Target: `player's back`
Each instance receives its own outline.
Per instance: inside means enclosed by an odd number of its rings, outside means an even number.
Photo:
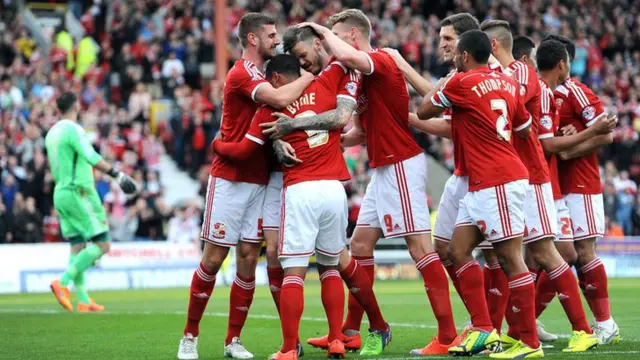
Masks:
[[[222,139],[227,142],[240,142],[251,125],[251,121],[259,105],[255,99],[258,88],[267,83],[262,74],[252,62],[244,59],[239,59],[228,73],[224,88],[222,108],[222,118],[221,125]],[[264,184],[268,183],[268,160],[265,152],[261,149],[250,156],[245,162],[231,162],[219,156],[214,157],[210,175],[230,181]]]
[[[564,84],[559,85],[554,92],[560,120],[560,128],[572,124],[579,132],[584,130],[605,115],[601,102],[595,94],[585,85],[573,79],[567,79]],[[595,151],[583,156],[568,160],[559,162],[559,176],[563,194],[572,193],[595,194],[603,193],[597,157]]]
[[[45,144],[47,151],[47,155],[55,185],[55,189],[72,188],[80,187],[83,188],[94,188],[93,166],[78,151],[82,146],[86,147],[88,143],[88,139],[84,139],[85,143],[81,142],[81,137],[86,137],[85,130],[78,124],[70,120],[65,119],[57,122],[48,132],[45,139]],[[90,151],[96,153],[91,147]]]
[[[359,99],[359,108],[361,125],[366,134],[367,148],[371,168],[400,162],[423,152],[415,140],[408,124],[409,108],[409,96],[405,78],[402,72],[396,65],[390,55],[382,51],[373,50],[368,54],[372,68],[372,73],[363,77],[361,91]]]
[[[512,131],[512,124],[522,128],[526,127],[528,119],[523,119],[527,114],[519,100],[519,85],[507,75],[491,71],[488,67],[482,67],[477,69],[455,75],[434,98],[445,104],[453,103],[452,121],[462,123],[462,148],[465,153],[464,160],[469,176],[469,190],[474,191],[522,179],[527,179],[528,173],[511,143]],[[456,89],[451,92],[447,89]]]
[[[320,130],[296,131],[282,138],[294,148],[296,155],[303,163],[284,169],[284,185],[289,186],[299,182],[317,180],[337,180],[344,181],[350,178],[342,152],[340,141],[342,129],[335,129],[330,131]],[[350,72],[345,75],[345,68],[339,62],[333,62],[323,70],[307,88],[303,93],[300,98],[282,110],[284,114],[293,118],[300,118],[322,113],[336,108],[337,97],[349,97],[348,92],[355,90],[352,84],[357,81],[355,72]],[[341,86],[347,93],[341,93]],[[350,101],[356,101],[352,97]]]
[[[524,138],[516,136],[513,140],[514,146],[521,159],[528,170],[530,184],[542,184],[550,181],[550,176],[548,166],[545,159],[544,152],[538,138],[538,125],[540,120],[541,108],[541,88],[535,70],[532,66],[516,60],[509,65],[508,70],[512,73],[516,80],[520,85],[520,94],[524,99],[525,106],[532,118],[531,131],[530,136]],[[506,71],[505,74],[510,75]]]

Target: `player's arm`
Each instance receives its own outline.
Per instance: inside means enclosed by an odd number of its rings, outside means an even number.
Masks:
[[[68,140],[69,143],[77,154],[91,164],[93,167],[117,180],[118,184],[126,194],[131,194],[137,192],[137,186],[133,179],[123,172],[115,170],[112,165],[105,161],[100,154],[95,151],[84,131],[81,127],[77,126],[71,131],[69,131]]]
[[[330,130],[343,128],[347,125],[357,105],[353,98],[343,97],[338,97],[336,103],[336,108],[319,114],[295,118],[291,118],[279,112],[274,112],[273,115],[279,118],[276,122],[265,123],[260,125],[263,129],[263,133],[273,138],[279,138],[297,130]]]
[[[398,67],[403,73],[406,79],[417,92],[422,96],[424,96],[428,94],[434,86],[426,79],[419,74],[400,54],[396,49],[389,48],[385,48],[382,50],[390,55]]]
[[[576,153],[590,150],[592,151],[599,147],[610,143],[608,139],[613,140],[611,131],[615,128],[617,121],[617,116],[607,116],[606,118],[597,122],[592,126],[582,131],[572,135],[558,136],[557,137],[552,134],[542,134],[538,137],[544,150],[547,155],[569,151],[563,156],[573,155],[572,148],[577,147]],[[594,141],[590,140],[596,137],[600,138]]]
[[[283,108],[295,101],[311,83],[315,77],[310,73],[302,70],[302,75],[296,80],[277,89],[267,82],[263,83],[257,90],[254,98],[257,102],[265,104],[278,109]]]
[[[410,112],[409,117],[409,125],[414,128],[422,132],[442,137],[450,138],[452,137],[451,130],[451,123],[443,118],[433,118],[425,120],[420,120],[416,114]]]
[[[528,110],[526,109],[523,95],[517,95],[517,102],[515,116],[513,120],[513,128],[516,134],[517,135],[522,138],[526,138],[530,135],[532,122],[532,117]]]
[[[359,71],[366,75],[372,74],[374,70],[374,66],[369,55],[365,52],[356,49],[342,40],[325,27],[312,22],[307,22],[297,25],[300,27],[309,26],[313,28],[330,51],[337,59],[348,67]]]
[[[359,115],[353,114],[351,118],[352,120],[352,126],[346,134],[341,134],[341,145],[346,148],[355,146],[363,144],[366,142],[366,135],[360,124]]]
[[[260,142],[253,141],[248,138],[247,134],[243,140],[239,142],[226,142],[219,140],[215,140],[213,143],[213,147],[215,154],[232,161],[239,161],[246,160],[264,144],[263,140],[258,139]]]
[[[448,76],[441,78],[431,90],[424,97],[417,111],[417,117],[421,120],[427,120],[441,114],[444,110],[453,106],[452,99],[455,101],[461,100],[460,91],[460,77],[452,72]],[[447,94],[445,96],[445,88]]]

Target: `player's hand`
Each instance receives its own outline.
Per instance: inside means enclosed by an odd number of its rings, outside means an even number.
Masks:
[[[302,161],[296,157],[295,153],[295,149],[288,143],[282,140],[275,140],[273,144],[276,155],[280,163],[287,167],[291,167],[298,164],[302,164]]]
[[[287,116],[279,112],[274,112],[272,115],[278,118],[278,121],[260,124],[260,126],[263,130],[263,134],[268,136],[272,139],[278,139],[294,131],[294,119]]]
[[[136,192],[137,190],[137,186],[134,180],[128,175],[121,171],[117,174],[116,180],[121,188],[124,192],[126,194],[132,194]]]
[[[617,115],[606,115],[605,119],[597,120],[593,126],[595,130],[598,135],[604,135],[608,134],[616,128],[617,122]]]
[[[324,34],[326,34],[329,30],[329,29],[314,22],[303,22],[299,24],[298,23],[297,27],[300,28],[307,26],[311,27],[318,35],[320,40],[324,40]]]
[[[560,130],[563,136],[570,136],[578,133],[577,129],[573,125],[569,124],[561,128]]]
[[[383,51],[390,55],[392,59],[393,59],[397,66],[399,66],[403,64],[404,60],[402,56],[397,49],[391,48],[386,47],[381,50]]]

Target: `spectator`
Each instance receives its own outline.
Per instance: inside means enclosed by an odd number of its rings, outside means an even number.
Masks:
[[[633,233],[634,236],[640,236],[640,194],[636,195],[636,199],[633,210],[632,218],[633,228],[634,228]]]
[[[61,235],[59,218],[57,213],[54,207],[52,207],[49,215],[45,216],[43,223],[44,223],[44,242],[51,243],[56,243],[61,241]]]
[[[7,207],[4,203],[2,197],[0,197],[0,244],[5,243],[9,243],[13,242],[11,229],[13,228],[12,216]]]
[[[36,207],[36,203],[34,198],[28,197],[25,202],[25,207],[14,214],[14,228],[15,226],[14,241],[17,243],[38,243],[43,241],[43,221],[42,216],[38,211]]]
[[[188,216],[186,207],[179,207],[176,212],[175,216],[168,221],[168,232],[167,241],[172,243],[181,244],[191,244],[198,245],[200,233],[200,228],[196,218]]]
[[[20,109],[24,104],[24,96],[21,90],[13,84],[11,76],[7,74],[3,74],[0,78],[1,85],[0,92],[0,109],[5,110],[16,109]]]

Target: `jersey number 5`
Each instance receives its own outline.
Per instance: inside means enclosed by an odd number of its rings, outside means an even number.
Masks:
[[[492,99],[490,103],[492,110],[500,113],[500,115],[496,121],[496,129],[498,136],[502,139],[506,141],[510,141],[511,135],[510,124],[509,124],[507,104],[505,100],[501,99]]]
[[[321,146],[327,144],[329,140],[329,135],[328,131],[324,130],[306,130],[307,135],[308,137],[307,141],[310,148]],[[316,115],[315,112],[309,110],[299,114],[294,118],[299,118],[311,116]]]

